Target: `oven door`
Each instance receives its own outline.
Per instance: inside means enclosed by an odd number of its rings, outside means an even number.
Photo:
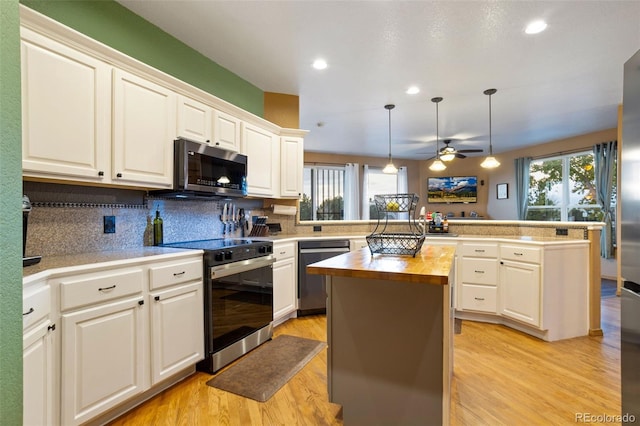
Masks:
[[[273,321],[273,273],[272,266],[275,261],[273,255],[241,261],[209,268],[209,279],[207,301],[205,308],[207,334],[206,341],[209,353],[215,353],[268,325]]]

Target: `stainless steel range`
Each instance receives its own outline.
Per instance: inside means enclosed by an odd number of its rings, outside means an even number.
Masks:
[[[257,241],[249,239],[215,239],[165,244],[166,247],[204,250],[204,297],[205,359],[198,364],[198,369],[206,372],[213,373],[268,340],[272,337],[273,309],[273,274],[272,265],[275,260],[272,243],[267,241]]]

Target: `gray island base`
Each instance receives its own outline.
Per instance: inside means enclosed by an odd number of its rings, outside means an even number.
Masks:
[[[343,406],[343,418],[345,426],[364,425],[449,425],[450,387],[452,370],[453,314],[451,303],[450,273],[454,250],[446,247],[430,247],[415,259],[404,256],[371,256],[366,249],[339,256],[333,262],[339,269],[329,270],[328,260],[314,264],[315,273],[324,273],[327,287],[328,367],[329,400]],[[399,266],[412,268],[406,263],[419,262],[429,257],[438,264],[437,270],[430,269],[431,275],[395,272]],[[350,274],[335,263],[349,261],[349,256],[356,261],[367,261],[365,255],[371,258],[369,265],[374,273],[368,275],[361,270]]]

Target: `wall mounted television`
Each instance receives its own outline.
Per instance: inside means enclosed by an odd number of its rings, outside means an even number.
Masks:
[[[477,176],[453,176],[451,177],[429,177],[427,180],[427,203],[477,203]]]

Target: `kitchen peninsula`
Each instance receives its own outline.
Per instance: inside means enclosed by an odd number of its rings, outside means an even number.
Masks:
[[[362,249],[325,260],[308,266],[308,273],[326,275],[327,295],[328,387],[330,401],[342,405],[344,424],[449,424],[450,386],[452,367],[452,352],[453,310],[451,306],[455,251],[453,246],[425,246],[415,257],[378,254],[372,256],[368,249]]]

